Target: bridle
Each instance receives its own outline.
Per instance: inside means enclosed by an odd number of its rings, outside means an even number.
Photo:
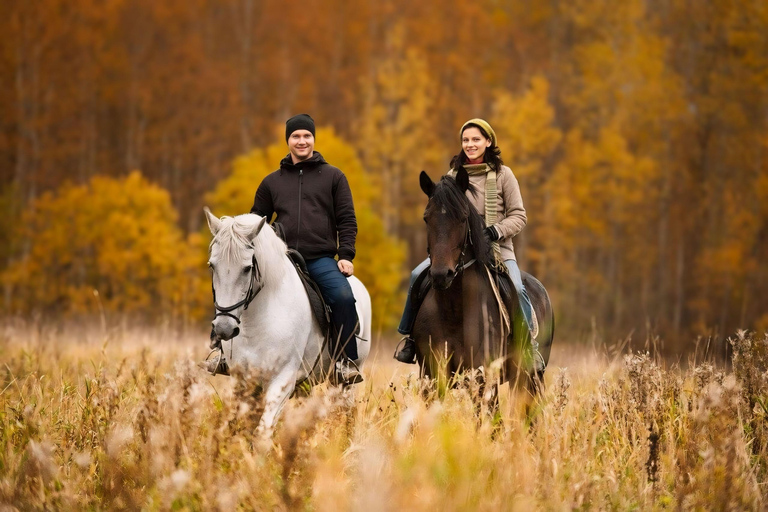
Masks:
[[[469,221],[469,217],[463,220],[466,224],[467,228],[459,259],[456,266],[456,277],[460,276],[463,272],[477,261],[476,257],[465,263],[466,252],[468,247],[473,246],[471,234],[471,227]],[[431,252],[429,246],[427,248],[427,253],[431,258]]]
[[[212,289],[214,306],[216,310],[214,319],[220,316],[226,316],[234,319],[238,325],[241,323],[240,318],[230,312],[242,306],[247,310],[249,305],[255,298],[262,289],[264,285],[255,255],[253,255],[250,268],[251,278],[248,290],[244,299],[233,305],[225,307],[219,306],[216,300],[216,291],[212,281]],[[258,279],[259,283],[257,288],[254,286]]]
[[[462,247],[462,251],[457,264],[457,277],[466,269],[476,262],[476,258],[471,259],[468,263],[464,263],[465,255],[468,246],[472,246],[471,229],[469,222],[469,217],[465,221],[467,225],[467,231],[465,235],[465,239],[464,243]]]

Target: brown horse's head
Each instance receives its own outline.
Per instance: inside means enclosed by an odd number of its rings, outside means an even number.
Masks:
[[[427,228],[427,249],[431,259],[431,267],[430,272],[435,288],[444,290],[450,287],[453,281],[462,271],[465,264],[476,258],[482,263],[488,263],[490,259],[490,247],[483,233],[484,225],[482,219],[465,195],[470,188],[469,178],[465,169],[461,168],[457,171],[455,179],[445,176],[435,184],[423,170],[420,176],[420,184],[423,191],[430,198],[424,213],[424,218]]]

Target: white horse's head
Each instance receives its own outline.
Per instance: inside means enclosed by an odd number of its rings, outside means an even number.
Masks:
[[[247,308],[264,285],[265,277],[257,259],[256,240],[266,222],[266,218],[250,214],[233,217],[224,217],[220,219],[213,215],[208,208],[204,208],[210,230],[214,237],[209,247],[210,255],[208,263],[212,276],[213,299],[216,310],[216,315],[212,323],[213,333],[220,340],[230,340],[240,333],[241,314]]]

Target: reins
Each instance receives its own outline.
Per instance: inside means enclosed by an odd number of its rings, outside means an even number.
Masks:
[[[465,254],[468,246],[472,246],[471,227],[469,223],[469,219],[467,219],[467,231],[465,235],[465,239],[464,243],[462,247],[462,251],[457,265],[457,275],[460,275],[465,269],[469,267],[476,262],[476,258],[471,259],[468,263],[464,263]]]
[[[241,322],[240,318],[230,313],[243,305],[246,311],[249,305],[263,288],[264,284],[261,278],[261,273],[254,253],[252,257],[252,263],[250,267],[251,277],[248,290],[244,299],[230,306],[223,307],[219,305],[216,300],[216,292],[212,281],[212,290],[214,306],[216,310],[215,318],[221,316],[227,316],[234,319],[239,326]],[[306,377],[296,384],[298,386],[309,379],[314,372],[328,344],[330,336],[331,328],[329,324],[327,331],[323,337],[323,343],[319,352],[311,368]],[[208,357],[216,351],[219,350],[218,360],[223,356],[223,350],[220,345],[219,348],[212,350]],[[254,289],[254,283],[259,280],[259,286]]]

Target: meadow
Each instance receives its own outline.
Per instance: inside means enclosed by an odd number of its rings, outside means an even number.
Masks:
[[[383,510],[758,510],[766,507],[768,447],[768,336],[741,332],[732,336],[732,359],[725,364],[690,358],[671,363],[651,353],[566,344],[562,338],[553,350],[545,393],[527,416],[521,413],[522,396],[502,390],[501,407],[494,413],[471,382],[445,391],[419,379],[415,369],[391,360],[390,340],[382,339],[352,400],[325,383],[288,402],[273,440],[263,441],[253,435],[259,412],[258,391],[244,378],[210,377],[194,365],[206,355],[206,336],[156,331],[90,329],[77,333],[27,329],[11,323],[0,331],[0,440],[0,510],[361,510],[368,512]]]

